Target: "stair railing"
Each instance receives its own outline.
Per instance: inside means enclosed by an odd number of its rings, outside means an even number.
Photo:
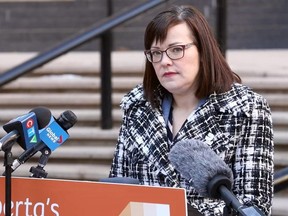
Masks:
[[[152,0],[136,6],[129,10],[123,12],[117,13],[105,19],[91,28],[90,28],[82,33],[80,33],[71,38],[48,50],[43,52],[19,65],[5,72],[0,75],[0,87],[36,69],[66,53],[84,44],[97,37],[104,35],[110,30],[123,23],[155,7],[160,4],[167,2],[167,0]],[[103,88],[101,88],[101,111],[105,113],[101,113],[101,127],[104,129],[108,129],[112,128],[112,111],[111,78],[111,64],[107,66],[104,65],[100,68],[108,71],[101,71],[102,74],[101,79],[101,84],[103,84]],[[111,63],[109,54],[105,54],[105,62]],[[100,57],[103,59],[102,52]],[[103,53],[105,49],[101,49]]]
[[[276,173],[275,171],[274,178],[274,193],[277,193],[284,190],[288,188],[288,167],[280,169]]]

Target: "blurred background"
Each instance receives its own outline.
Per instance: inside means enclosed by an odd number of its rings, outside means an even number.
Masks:
[[[78,123],[68,131],[71,136],[62,147],[52,153],[45,168],[49,178],[97,181],[108,176],[122,114],[119,108],[120,101],[124,94],[142,81],[144,64],[143,45],[144,30],[147,24],[158,12],[175,4],[188,4],[197,7],[207,18],[227,60],[234,71],[242,77],[244,83],[267,98],[272,110],[275,138],[275,166],[277,181],[272,215],[288,215],[288,190],[288,138],[287,134],[288,122],[288,0],[179,0],[175,1],[121,0],[0,0],[0,108],[1,138],[7,133],[1,127],[10,120],[38,106],[47,106],[56,118],[65,110],[71,110],[78,116]],[[38,164],[39,154],[17,169],[13,175],[18,176],[30,176],[29,168]],[[15,158],[24,151],[16,144],[12,151]]]

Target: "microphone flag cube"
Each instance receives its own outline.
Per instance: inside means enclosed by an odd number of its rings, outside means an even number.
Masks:
[[[69,138],[69,134],[56,122],[53,116],[52,116],[50,121],[48,125],[43,129],[39,131],[40,133],[40,139],[53,151],[57,148]]]
[[[29,149],[40,142],[41,141],[39,135],[37,119],[35,113],[31,112],[32,113],[25,114],[11,120],[3,126],[3,129],[8,133],[12,131],[12,130],[16,130],[19,134],[18,142],[23,149]]]

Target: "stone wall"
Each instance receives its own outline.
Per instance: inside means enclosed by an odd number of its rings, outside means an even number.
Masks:
[[[28,1],[0,0],[0,52],[11,52],[44,51],[67,39],[97,23],[104,19],[107,15],[107,0],[78,0]],[[227,45],[228,49],[263,49],[288,48],[288,1],[284,0],[227,0]],[[191,4],[197,7],[204,13],[212,27],[215,31],[215,16],[216,0],[173,0],[161,5],[113,29],[113,38],[114,50],[139,50],[143,49],[143,35],[145,26],[156,13],[161,10],[168,7],[172,4]],[[113,4],[113,13],[127,10],[132,7],[148,1],[142,0],[111,0]],[[77,49],[86,50],[98,50],[100,39],[96,39]]]

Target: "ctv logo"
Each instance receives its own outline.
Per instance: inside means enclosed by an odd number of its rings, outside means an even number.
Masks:
[[[37,143],[37,139],[36,134],[34,120],[31,118],[27,120],[26,124],[26,128],[27,128],[26,132],[28,136],[30,141],[28,142],[35,144],[33,143]]]

